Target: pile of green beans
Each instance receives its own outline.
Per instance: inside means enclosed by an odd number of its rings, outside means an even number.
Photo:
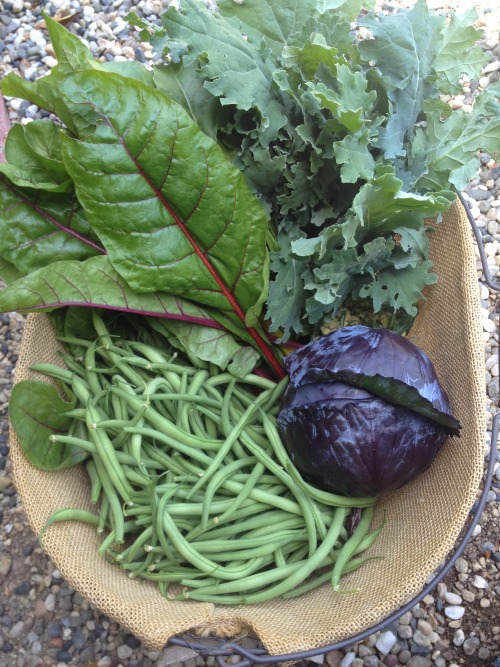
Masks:
[[[376,498],[345,498],[314,488],[301,479],[283,447],[275,424],[280,398],[286,386],[286,379],[278,383],[254,373],[239,379],[213,365],[179,354],[153,331],[137,340],[112,337],[97,311],[93,316],[97,337],[93,340],[62,338],[76,354],[62,353],[67,368],[41,363],[32,368],[54,378],[77,397],[78,404],[69,414],[72,422],[67,434],[51,434],[51,440],[88,451],[86,467],[90,479],[92,500],[99,508],[98,514],[76,509],[60,509],[51,516],[43,531],[56,521],[77,520],[92,523],[103,537],[98,551],[132,576],[156,581],[162,594],[171,599],[204,601],[225,604],[255,604],[277,597],[295,597],[329,581],[335,591],[342,592],[340,577],[367,562],[360,554],[372,544],[383,526],[369,532]],[[357,523],[349,530],[354,515]]]

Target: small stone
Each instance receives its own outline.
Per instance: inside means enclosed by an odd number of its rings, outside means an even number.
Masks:
[[[446,592],[444,596],[444,600],[449,604],[452,605],[460,605],[462,602],[462,598],[458,595],[454,593],[450,592]]]
[[[17,621],[11,628],[9,634],[11,638],[17,638],[21,636],[25,630],[25,624],[21,621]]]
[[[481,576],[476,574],[473,578],[471,583],[475,588],[482,589],[487,589],[489,586],[488,582]]]
[[[490,649],[489,649],[485,647],[481,647],[478,651],[477,655],[479,659],[484,660],[488,659],[490,655]]]
[[[467,589],[464,589],[463,593],[462,591],[462,596],[465,601],[469,603],[474,602],[475,598],[475,597],[474,593],[473,593]]]
[[[480,641],[478,637],[470,637],[464,641],[463,646],[463,650],[466,655],[473,655],[480,646]]]
[[[483,72],[485,74],[496,72],[500,69],[500,60],[496,60],[489,63],[484,67]]]
[[[101,658],[100,658],[97,663],[97,667],[110,667],[110,666],[112,662],[110,657],[109,656],[105,656]]]
[[[34,614],[35,618],[42,618],[47,614],[47,610],[45,604],[43,600],[37,599],[35,603],[34,610]]]
[[[377,656],[375,655],[369,655],[371,656],[366,656],[363,660],[363,667],[378,667],[379,660]]]
[[[47,67],[51,69],[55,67],[58,63],[57,59],[50,55],[47,55],[43,60],[43,61],[46,66]]]
[[[7,476],[1,476],[0,479],[0,492],[2,492],[12,485],[12,480]]]
[[[339,665],[339,667],[351,667],[357,655],[353,652],[348,652],[341,661]]]
[[[407,663],[407,667],[431,667],[431,659],[427,656],[413,655]]]
[[[415,630],[414,634],[413,635],[413,640],[415,644],[419,646],[426,647],[430,646],[430,640],[429,635],[425,635],[419,630]]]
[[[126,645],[127,644],[123,644],[119,646],[118,645],[117,651],[118,659],[123,660],[127,659],[131,657],[133,653],[133,649]]]
[[[411,657],[411,653],[410,651],[405,649],[400,652],[397,657],[398,657],[399,662],[404,665],[408,663],[408,662]]]
[[[64,663],[68,663],[72,661],[73,659],[73,655],[67,651],[63,649],[57,653],[56,659],[60,662]]]
[[[31,585],[29,581],[23,581],[15,587],[13,591],[15,595],[27,595],[31,589]]]
[[[325,657],[325,660],[328,666],[329,667],[339,667],[342,660],[344,656],[343,652],[339,650],[335,650],[327,653]]]
[[[430,635],[433,631],[432,625],[427,621],[423,619],[419,619],[418,624],[417,622],[417,627],[420,632],[425,635]]]
[[[4,577],[10,572],[12,565],[12,559],[10,555],[4,552],[0,552],[0,576]]]
[[[454,634],[453,639],[453,644],[458,647],[462,646],[463,642],[464,644],[465,638],[464,631],[460,628],[459,627]]]
[[[462,618],[465,612],[465,608],[457,605],[452,605],[454,606],[449,606],[445,607],[444,612],[446,616],[452,620],[458,620]]]
[[[457,572],[463,574],[467,573],[468,569],[468,564],[466,560],[462,558],[458,558],[455,564],[455,568]]]
[[[45,599],[45,604],[46,610],[50,612],[54,611],[55,607],[56,601],[55,595],[53,593],[49,593]]]
[[[374,649],[364,644],[360,644],[358,648],[358,655],[360,658],[364,658],[371,655],[374,655],[375,652]]]
[[[402,639],[409,639],[412,637],[413,631],[412,627],[409,625],[400,625],[398,629],[398,636]]]
[[[387,667],[397,667],[400,663],[397,655],[391,654],[387,654],[382,661],[382,663]]]
[[[126,645],[134,649],[138,648],[141,644],[141,642],[138,638],[131,634],[128,635],[124,638]]]
[[[376,648],[384,655],[389,653],[393,647],[397,640],[396,636],[390,631],[386,631],[381,633],[375,645]]]

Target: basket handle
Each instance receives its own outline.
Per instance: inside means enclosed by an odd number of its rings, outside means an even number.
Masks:
[[[225,659],[234,656],[240,656],[238,667],[249,667],[253,665],[265,665],[281,662],[302,660],[319,656],[334,650],[344,649],[365,639],[376,632],[382,630],[409,611],[434,589],[452,568],[464,550],[480,518],[487,500],[493,477],[495,464],[498,457],[497,445],[499,432],[500,412],[493,417],[488,463],[482,492],[475,508],[471,509],[467,527],[454,552],[447,561],[432,577],[421,591],[407,603],[378,623],[355,635],[341,641],[319,648],[293,653],[270,656],[264,649],[247,649],[236,643],[213,637],[203,638],[187,633],[179,637],[173,637],[166,643],[164,658],[167,657],[169,646],[178,646],[191,649],[204,657],[211,656],[215,657],[219,667],[233,667],[233,663]],[[479,252],[485,284],[492,290],[500,291],[500,283],[493,280],[488,264],[481,234],[468,204],[461,193],[457,192],[458,197],[465,211],[473,232]],[[163,664],[169,665],[168,661]]]

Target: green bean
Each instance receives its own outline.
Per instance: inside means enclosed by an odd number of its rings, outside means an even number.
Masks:
[[[239,508],[250,495],[261,477],[265,469],[264,465],[261,462],[257,462],[254,468],[243,485],[241,491],[237,494],[231,507],[222,514],[219,518],[220,521],[224,521],[232,517]],[[204,522],[202,516],[202,526],[206,526],[206,522]],[[255,457],[246,457],[251,458],[255,460]]]
[[[139,534],[131,545],[122,551],[120,555],[116,559],[122,562],[132,561],[138,552],[141,552],[146,544],[150,541],[153,534],[153,526],[148,526]]]
[[[237,470],[247,466],[251,466],[257,462],[254,456],[248,456],[247,457],[238,459],[228,464],[216,472],[207,486],[204,497],[203,505],[203,509],[201,517],[201,525],[204,529],[208,524],[208,520],[210,512],[210,505],[215,494],[219,486]],[[240,506],[243,501],[248,497],[249,489],[247,495],[237,504],[236,509]],[[235,504],[238,502],[235,499]]]
[[[192,490],[193,494],[204,484],[209,481],[212,476],[239,436],[249,420],[267,398],[267,394],[264,392],[258,397],[252,405],[248,407],[238,422],[235,424],[227,435],[226,439],[219,449],[214,458],[210,463],[204,472],[203,478],[196,482]]]
[[[172,438],[167,444],[178,441],[181,444],[186,445],[194,450],[197,447],[207,449],[211,448],[218,449],[220,445],[220,440],[208,441],[186,433],[182,430],[176,427],[175,424],[166,419],[158,413],[148,404],[144,414],[146,419],[164,438],[168,437]],[[116,387],[112,387],[109,391],[114,392],[123,398],[129,405],[131,409],[137,411],[145,404],[143,400],[131,396]]]
[[[94,462],[90,459],[86,464],[86,469],[90,479],[91,483],[91,502],[95,504],[98,502],[101,492],[102,488],[102,484],[97,472]]]
[[[110,516],[113,520],[114,526],[116,533],[116,541],[119,543],[123,543],[124,539],[124,517],[120,500],[113,484],[109,477],[103,462],[99,456],[94,456],[94,461],[97,472],[101,480],[103,490],[109,503],[109,510]]]
[[[199,395],[201,388],[209,376],[209,373],[205,370],[200,370],[191,380],[187,393],[178,395],[183,397],[177,399],[177,425],[188,433],[190,429],[187,415],[187,411],[191,401],[203,403],[215,407],[219,406],[214,401]]]
[[[182,536],[169,512],[164,509],[163,516],[163,526],[173,545],[180,555],[198,569],[212,575],[216,572],[218,577],[226,579],[237,579],[245,575],[246,576],[260,567],[264,561],[264,558],[254,558],[250,562],[246,563],[239,569],[224,567],[218,563],[202,555],[194,548],[193,543],[189,542]]]
[[[95,514],[81,509],[61,508],[52,513],[52,514],[46,522],[39,534],[38,539],[41,546],[42,544],[42,538],[47,529],[56,522],[69,521],[77,521],[87,523],[96,526],[98,525],[98,516]]]
[[[118,542],[116,528],[113,528],[104,539],[100,545],[98,549],[98,554],[104,554],[114,543]]]
[[[342,496],[318,489],[305,482],[291,462],[287,455],[275,426],[270,418],[263,411],[261,415],[268,438],[272,445],[275,454],[278,460],[295,482],[314,499],[324,504],[339,507],[367,507],[372,506],[377,502],[377,497],[354,498]]]
[[[59,356],[66,366],[68,370],[73,372],[83,378],[85,378],[85,370],[83,366],[75,359],[70,355],[66,354],[65,352],[59,351]]]
[[[366,508],[363,512],[361,518],[352,535],[345,543],[337,557],[332,573],[331,578],[332,586],[335,591],[339,591],[339,583],[342,572],[346,564],[358,547],[368,531],[374,512],[374,506]]]
[[[293,531],[283,531],[283,537],[275,536],[270,540],[257,546],[245,548],[243,544],[232,551],[225,546],[226,542],[220,544],[215,540],[209,540],[205,543],[198,542],[194,543],[199,553],[205,555],[209,554],[211,558],[219,563],[243,559],[246,560],[264,556],[268,557],[268,563],[272,563],[273,555],[277,548],[281,548],[286,552],[292,551],[304,542],[304,534],[298,535]]]
[[[97,530],[98,534],[104,532],[107,522],[110,506],[110,502],[108,498],[104,493],[101,500],[101,504],[99,510]],[[97,473],[97,466],[96,471]],[[102,480],[101,485],[102,487]]]
[[[225,537],[231,535],[236,539],[240,534],[244,534],[247,529],[255,527],[256,520],[260,526],[260,517],[266,515],[274,514],[278,517],[288,517],[289,513],[274,509],[267,511],[270,509],[259,502],[252,501],[247,503],[240,507],[230,521],[224,521],[223,523],[217,515],[212,518],[206,529],[203,529],[199,523],[185,536],[188,541],[194,541],[208,534],[218,537]]]
[[[175,487],[163,494],[158,504],[155,520],[156,520],[156,529],[159,541],[163,549],[165,555],[171,562],[176,562],[176,558],[171,544],[169,542],[164,527],[164,519],[165,509],[167,504],[175,494],[176,488]]]
[[[96,409],[88,402],[87,409],[87,426],[92,441],[96,448],[97,456],[104,467],[111,482],[118,492],[124,501],[129,502],[133,490],[124,473],[119,463],[115,450],[111,441],[105,432],[99,429],[97,425],[100,419],[100,415]]]
[[[91,484],[91,501],[100,503],[100,512],[93,520],[99,531],[110,530],[99,548],[132,576],[157,581],[162,595],[168,596],[168,583],[176,582],[191,588],[178,598],[228,604],[254,604],[274,597],[301,594],[331,579],[333,586],[340,575],[367,561],[356,555],[373,544],[382,526],[368,534],[366,510],[354,534],[348,538],[345,523],[349,507],[367,507],[372,514],[375,498],[347,499],[307,485],[291,463],[275,427],[279,400],[287,385],[288,378],[278,383],[251,373],[241,379],[220,370],[211,362],[196,364],[176,352],[164,351],[163,333],[136,329],[141,341],[114,340],[98,312],[93,314],[97,337],[91,342],[70,340],[83,350],[81,360],[65,355],[66,369],[50,365],[37,365],[75,393],[78,403],[69,416],[72,420],[68,435],[54,435],[54,441],[84,450],[93,457],[86,464]]]
[[[334,546],[339,534],[340,527],[347,515],[347,509],[338,507],[335,514],[335,519],[329,529],[325,539],[312,556],[306,560],[286,566],[283,570],[277,569],[240,579],[237,589],[230,586],[225,582],[215,587],[209,588],[202,588],[187,592],[176,599],[190,599],[217,602],[225,604],[252,604],[265,601],[282,595],[307,578],[321,563]],[[220,596],[221,592],[225,594],[238,590],[248,591],[254,588],[261,588],[278,579],[279,583],[269,588],[253,593],[227,597],[226,595]]]
[[[97,454],[97,448],[94,443],[74,436],[64,435],[59,435],[54,433],[49,436],[49,440],[52,442],[58,442],[84,449],[92,454]],[[117,451],[115,452],[118,462],[124,465],[135,465],[135,458],[125,452]],[[157,461],[152,458],[142,458],[141,460],[142,464],[150,468],[154,468],[162,465],[162,463]]]
[[[247,449],[273,474],[288,487],[299,506],[307,528],[309,539],[309,552],[311,557],[317,546],[317,535],[315,525],[315,517],[312,508],[312,503],[309,496],[305,494],[286,472],[261,448],[248,437],[241,438]]]

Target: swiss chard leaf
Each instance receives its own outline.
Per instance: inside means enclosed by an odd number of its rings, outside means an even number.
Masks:
[[[82,140],[66,138],[63,144],[63,160],[75,184],[77,195],[109,255],[111,263],[132,289],[141,293],[167,292],[213,307],[254,325],[267,294],[268,262],[266,246],[267,216],[264,209],[249,189],[242,174],[228,162],[220,148],[201,131],[181,107],[160,92],[135,81],[113,74],[97,72],[81,72],[67,80],[62,92],[70,108],[76,107],[83,118],[94,117],[96,131]]]
[[[6,175],[12,183],[21,186],[47,190],[54,192],[64,192],[72,190],[72,183],[62,161],[60,148],[61,144],[60,136],[63,130],[51,122],[40,120],[35,120],[24,127],[18,123],[10,129],[5,146],[5,154],[7,162],[0,164],[0,171]]]
[[[41,268],[48,266],[61,259],[84,259],[104,252],[90,227],[80,206],[73,193],[55,193],[16,186],[5,177],[0,175],[0,256],[24,275]]]
[[[156,87],[182,106],[205,134],[215,140],[219,128],[226,124],[226,107],[222,106],[219,99],[211,94],[204,86],[204,82],[196,68],[187,66],[182,63],[157,66],[154,71],[154,78]]]
[[[74,466],[87,458],[89,454],[80,448],[51,441],[50,435],[65,434],[73,419],[66,414],[76,406],[76,397],[66,388],[67,399],[62,398],[56,387],[46,382],[25,380],[14,385],[9,403],[9,418],[25,456],[31,464],[42,470],[54,470]]]
[[[168,294],[153,293],[139,294],[132,290],[114,269],[106,255],[99,255],[83,261],[69,260],[52,262],[47,266],[34,271],[10,284],[0,292],[0,311],[5,312],[15,311],[28,312],[51,310],[65,306],[85,306],[172,318],[208,326],[218,325],[208,312],[197,305]]]
[[[149,321],[153,329],[165,336],[171,344],[194,358],[213,363],[223,370],[228,369],[235,376],[242,377],[252,372],[259,360],[259,353],[251,347],[241,345],[227,330],[204,326],[184,321],[170,319],[150,318]]]

